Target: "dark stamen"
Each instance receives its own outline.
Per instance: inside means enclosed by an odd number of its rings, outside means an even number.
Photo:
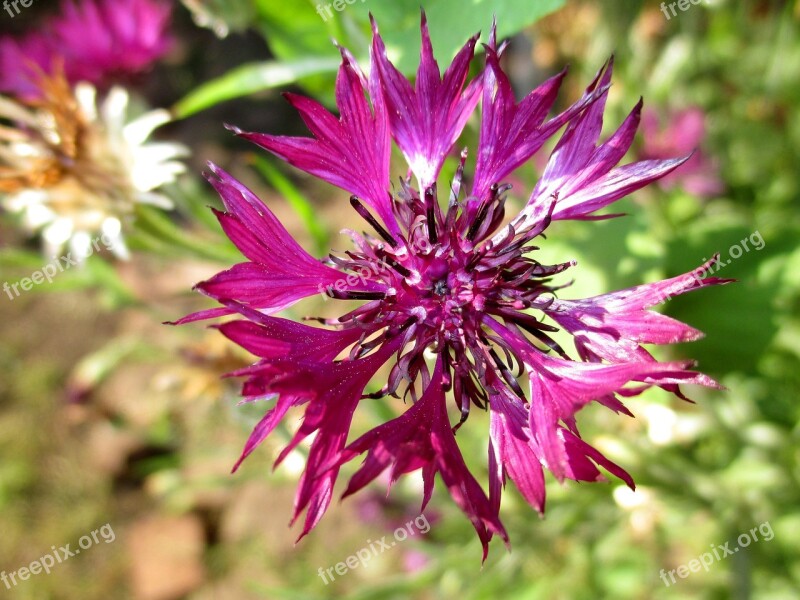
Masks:
[[[357,196],[353,195],[350,199],[351,206],[358,212],[358,214],[368,222],[382,238],[394,248],[398,247],[398,243],[389,233],[368,211],[361,203]]]
[[[385,298],[385,294],[382,292],[358,291],[341,291],[331,288],[329,291],[329,295],[333,298],[337,299],[358,300],[380,300]]]
[[[453,434],[455,435],[460,427],[465,423],[469,416],[471,403],[469,398],[466,395],[462,396],[461,413],[459,421],[452,429]]]
[[[488,200],[484,201],[481,205],[479,212],[469,229],[466,238],[468,241],[473,241],[484,222],[492,205],[499,201],[498,206],[500,210],[503,202],[501,196],[511,188],[510,184],[500,185],[496,183],[490,187],[491,195]]]
[[[523,329],[532,335],[547,346],[551,350],[555,351],[560,356],[566,360],[571,360],[567,354],[559,344],[539,328],[532,325],[526,322],[517,320],[516,324]]]
[[[444,228],[445,232],[451,232],[458,216],[458,210],[459,206],[458,199],[461,191],[464,168],[467,156],[467,149],[462,150],[460,162],[453,179],[450,190],[450,195],[447,212],[445,218],[445,223]]]
[[[406,268],[400,264],[390,256],[386,252],[382,250],[377,250],[376,255],[387,265],[404,277],[408,277],[412,274],[411,271]]]
[[[470,227],[466,236],[466,240],[473,241],[480,227],[487,216],[490,204],[490,200],[482,203],[479,211],[473,222]]]
[[[489,349],[490,355],[506,383],[511,387],[515,394],[523,400],[527,401],[526,397],[518,382],[509,369],[501,360],[494,349]]]
[[[383,258],[383,261],[400,274],[404,277],[410,277],[412,274],[412,272],[401,265],[390,257],[387,256]]]
[[[518,325],[524,325],[541,331],[556,332],[560,331],[559,328],[537,320],[534,316],[516,311],[511,311],[501,307],[494,312],[502,317],[506,320],[514,323]],[[555,299],[551,299],[551,303]]]
[[[435,189],[432,185],[425,190],[425,201],[428,237],[431,244],[436,244],[438,241],[438,236],[436,219],[435,214],[435,209],[436,201]]]

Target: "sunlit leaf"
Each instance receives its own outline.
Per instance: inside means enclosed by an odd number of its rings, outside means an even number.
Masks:
[[[227,100],[295,83],[300,79],[312,75],[335,71],[339,63],[338,56],[319,58],[309,58],[290,62],[270,61],[247,64],[233,70],[219,78],[203,84],[178,102],[172,109],[177,118],[184,118]]]

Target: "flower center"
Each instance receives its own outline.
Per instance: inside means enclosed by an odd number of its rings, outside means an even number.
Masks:
[[[364,305],[336,320],[322,320],[330,325],[365,330],[362,338],[351,351],[351,356],[362,356],[392,338],[402,336],[403,346],[386,387],[377,396],[396,393],[405,380],[405,392],[415,400],[418,374],[426,372],[425,350],[442,355],[447,380],[461,399],[462,422],[467,418],[470,404],[486,408],[486,392],[501,381],[522,398],[526,398],[512,372],[521,371],[523,361],[503,331],[515,331],[543,351],[566,355],[548,334],[558,330],[526,312],[529,308],[545,308],[556,288],[549,286],[550,278],[572,266],[572,262],[549,266],[543,265],[528,255],[538,247],[529,244],[546,229],[558,196],[554,194],[549,214],[535,227],[517,231],[513,221],[493,237],[503,222],[505,195],[510,186],[494,184],[485,198],[459,202],[465,153],[450,188],[452,192],[446,212],[438,205],[436,185],[420,193],[405,180],[392,200],[400,232],[391,235],[353,195],[351,205],[383,239],[351,233],[357,251],[346,252],[347,258],[330,255],[333,264],[355,273],[366,269],[373,275],[369,282],[385,287],[385,291],[349,291],[331,294],[336,298],[366,300]],[[492,327],[500,318],[510,329]]]
[[[433,288],[434,294],[441,296],[445,296],[449,292],[449,288],[446,279],[442,279],[435,282]]]

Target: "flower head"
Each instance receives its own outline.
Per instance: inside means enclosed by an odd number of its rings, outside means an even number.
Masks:
[[[659,181],[659,185],[666,190],[680,185],[687,193],[705,198],[712,197],[724,191],[724,184],[719,175],[719,166],[699,148],[706,135],[705,115],[699,107],[690,107],[679,111],[673,111],[668,115],[667,124],[663,125],[659,116],[653,109],[644,111],[642,122],[643,137],[642,156],[646,158],[663,158],[677,154],[691,153],[691,157],[677,170]]]
[[[53,255],[67,244],[76,257],[87,256],[92,234],[102,234],[106,245],[119,257],[127,257],[127,252],[122,236],[123,221],[131,216],[136,203],[149,203],[165,208],[171,208],[170,200],[156,191],[161,186],[172,181],[185,167],[174,159],[187,153],[181,145],[167,142],[155,143],[146,141],[154,129],[171,119],[165,110],[152,111],[126,123],[128,93],[121,87],[112,88],[98,107],[95,88],[86,83],[78,84],[73,91],[60,71],[52,76],[41,74],[39,81],[40,99],[25,102],[0,96],[0,201],[7,211],[22,214],[24,226],[32,233],[41,231],[46,254]]]
[[[39,29],[19,38],[6,37],[0,38],[0,91],[19,96],[34,97],[40,93],[37,81],[40,70],[52,74],[59,65],[64,65],[67,80],[73,84],[84,81],[106,90],[115,79],[128,77],[149,69],[156,60],[165,54],[171,44],[167,29],[170,20],[171,6],[163,0],[81,0],[77,3],[71,0],[62,0],[59,12],[43,24]]]
[[[600,466],[633,486],[630,475],[580,438],[574,414],[592,400],[627,414],[617,395],[631,396],[654,384],[680,394],[678,384],[718,385],[683,362],[657,362],[641,345],[696,340],[699,331],[647,309],[665,297],[724,281],[686,276],[588,299],[562,300],[552,278],[576,266],[574,261],[546,265],[537,259],[535,241],[554,219],[595,219],[597,211],[677,168],[687,157],[617,165],[630,147],[639,121],[641,102],[607,141],[597,144],[613,65],[606,64],[578,101],[549,119],[564,72],[556,75],[516,103],[492,32],[482,75],[466,81],[477,38],[471,38],[442,75],[435,60],[423,15],[421,63],[413,85],[390,63],[375,25],[369,79],[344,48],[336,89],[339,118],[311,99],[287,95],[315,137],[299,138],[234,131],[297,167],[351,193],[350,204],[375,232],[371,234],[350,233],[355,249],[322,263],[306,253],[251,191],[213,164],[210,179],[224,201],[225,211],[217,214],[224,231],[248,259],[196,286],[224,306],[187,316],[180,323],[235,313],[245,318],[218,325],[222,333],[261,359],[235,375],[246,377],[243,393],[247,402],[274,397],[276,401],[247,441],[241,463],[293,407],[306,406],[303,422],[277,462],[309,435],[315,434],[295,502],[295,517],[308,510],[301,538],[318,522],[330,503],[334,481],[343,463],[365,455],[343,495],[355,493],[388,469],[391,482],[420,469],[424,481],[423,508],[430,498],[436,473],[475,528],[486,552],[493,534],[509,539],[499,517],[500,493],[508,476],[537,511],[545,509],[544,467],[561,479],[601,480]],[[475,406],[490,411],[489,495],[467,469],[454,435]],[[525,208],[508,223],[505,219],[506,179],[563,126],[567,126]],[[269,315],[321,290],[332,298],[364,301],[359,307],[316,328]],[[439,185],[443,166],[479,102],[482,106],[475,172],[469,189],[465,183],[466,149],[444,195]],[[375,396],[405,397],[411,405],[396,404],[403,413],[347,444],[348,431],[357,406]],[[411,175],[393,189],[390,183],[390,151],[392,138],[408,162]],[[378,393],[365,394],[365,386],[384,365],[391,369]],[[575,354],[571,354],[552,337],[559,327],[575,337]],[[460,418],[451,415],[448,397]]]

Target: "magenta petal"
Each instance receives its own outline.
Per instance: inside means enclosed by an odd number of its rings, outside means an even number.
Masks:
[[[647,309],[672,297],[708,286],[726,284],[733,280],[703,276],[719,258],[716,256],[695,270],[673,278],[581,300],[557,300],[545,310],[549,316],[573,335],[590,357],[617,362],[632,360],[653,360],[642,348],[638,344],[667,344],[692,341],[703,337],[701,332],[683,323]]]
[[[79,4],[65,3],[63,14],[50,21],[50,29],[54,51],[63,54],[66,60],[67,75],[71,82],[83,80],[101,84],[110,77],[141,72],[147,69],[169,49],[172,41],[167,34],[171,13],[170,3],[157,0],[87,0]]]
[[[382,99],[373,97],[373,106],[371,110],[365,96],[367,86],[363,75],[348,52],[342,50],[343,61],[337,78],[336,95],[341,117],[337,119],[315,101],[291,95],[289,99],[301,115],[316,138],[301,138],[234,131],[240,136],[266,149],[291,164],[357,196],[376,211],[390,232],[397,233],[398,228],[389,200],[390,129]]]
[[[146,71],[171,48],[172,40],[168,32],[171,16],[171,3],[161,0],[84,0],[79,3],[63,0],[58,13],[44,21],[37,33],[32,33],[15,40],[6,38],[0,41],[0,90],[31,98],[39,95],[33,71],[27,67],[31,62],[50,75],[57,63],[63,63],[68,82],[86,81],[100,87],[108,87],[114,80]]]
[[[214,308],[195,312],[185,316],[177,320],[168,322],[165,324],[176,325],[182,325],[198,321],[226,316],[235,312],[227,308]]]
[[[397,343],[388,345],[369,357],[359,360],[318,366],[305,374],[301,373],[290,381],[277,383],[275,388],[290,389],[296,386],[304,393],[308,393],[310,376],[315,378],[315,385],[301,426],[286,449],[279,456],[278,463],[301,441],[313,433],[317,434],[310,448],[305,470],[301,479],[295,500],[293,523],[302,511],[307,509],[306,519],[299,539],[306,535],[318,522],[330,504],[333,486],[338,474],[339,466],[329,467],[332,458],[338,455],[344,447],[354,412],[364,392],[364,388],[377,370],[397,348]]]
[[[487,47],[487,65],[484,77],[480,144],[472,195],[479,199],[483,199],[493,184],[500,183],[510,174],[534,155],[555,132],[570,120],[602,97],[606,88],[593,89],[563,112],[547,121],[545,119],[556,98],[561,82],[566,74],[565,70],[546,81],[528,95],[520,104],[516,104],[509,79],[500,66],[497,53]]]
[[[565,465],[564,477],[578,481],[602,481],[606,480],[594,464],[598,464],[626,483],[632,489],[636,488],[634,482],[629,473],[607,458],[595,448],[588,444],[575,434],[567,429],[559,428],[559,436],[563,443]]]
[[[522,115],[522,107],[517,107],[509,79],[501,68],[496,53],[487,48],[487,64],[484,76],[480,142],[473,188],[473,195],[480,199],[484,197],[492,184],[497,183],[533,155],[549,137],[550,133],[546,133],[540,129],[543,121],[555,101],[565,71],[551,78],[530,93],[524,101],[528,112]]]
[[[560,195],[556,211],[553,216],[554,219],[580,219],[634,192],[652,182],[672,172],[687,160],[689,156],[680,158],[664,160],[642,161],[625,165],[611,171],[562,201]]]
[[[291,448],[308,434],[309,428],[320,427],[313,417],[330,399],[330,394],[342,393],[343,402],[357,402],[368,380],[390,353],[390,349],[365,360],[336,364],[330,362],[342,349],[353,342],[356,336],[351,332],[330,331],[310,327],[283,319],[262,315],[242,306],[231,307],[255,319],[259,324],[243,321],[234,321],[220,325],[219,329],[249,350],[266,359],[238,375],[247,375],[251,377],[248,383],[259,397],[271,394],[278,395],[275,407],[268,411],[255,428],[233,470],[237,469],[243,461],[274,429],[290,408],[311,401],[304,424]],[[308,387],[308,374],[314,372],[318,386]],[[244,394],[249,395],[247,385]]]
[[[269,265],[280,265],[285,262],[290,262],[298,266],[302,264],[312,267],[320,266],[318,261],[303,250],[264,203],[249,189],[216,165],[210,162],[209,167],[213,176],[209,176],[209,181],[219,194],[228,213],[217,213],[222,226],[231,239],[249,260]]]
[[[527,502],[542,514],[545,508],[545,485],[543,468],[536,448],[531,436],[525,407],[519,399],[498,393],[491,396],[491,420],[490,435],[492,443],[496,450],[499,462]]]
[[[592,400],[617,392],[628,382],[635,381],[647,383],[652,385],[685,382],[697,374],[686,371],[684,363],[649,363],[641,362],[608,365],[604,364],[573,362],[546,356],[536,351],[527,353],[531,397],[530,408],[530,428],[549,470],[560,480],[568,475],[568,463],[563,435],[557,423],[562,422],[571,430],[575,431],[575,413]]]
[[[251,262],[239,264],[197,285],[197,289],[218,300],[234,300],[255,308],[276,312],[285,308],[303,298],[316,294],[323,294],[329,286],[336,286],[337,290],[381,291],[383,286],[359,278],[354,285],[348,284],[345,274],[326,266],[302,249],[265,205],[247,188],[213,163],[210,167],[213,177],[208,178],[219,194],[228,212],[216,214],[227,236]]]
[[[488,543],[494,534],[498,534],[508,543],[508,538],[496,511],[478,483],[470,473],[461,455],[448,419],[443,383],[441,361],[437,361],[437,366],[425,391],[418,401],[402,415],[370,431],[349,445],[339,457],[339,464],[350,460],[362,452],[368,452],[365,463],[352,479],[344,495],[352,494],[376,477],[391,464],[395,465],[392,478],[422,467],[426,477],[426,500],[429,496],[430,484],[434,471],[439,472],[453,499],[470,519],[484,547],[484,561],[488,552]],[[408,460],[409,456],[416,456],[420,462]]]
[[[243,462],[271,433],[285,415],[288,410],[297,402],[298,398],[293,396],[284,394],[278,397],[276,406],[268,411],[256,426],[247,441],[241,455],[234,465],[231,472],[235,473]]]
[[[553,152],[537,188],[550,181],[562,181],[579,173],[583,167],[591,162],[596,150],[596,145],[601,133],[603,124],[603,114],[613,71],[613,56],[600,70],[585,91],[584,95],[589,96],[599,89],[605,88],[598,99],[570,122]],[[632,132],[627,128],[630,140],[626,140],[618,146],[625,146],[618,158],[605,171],[610,170],[626,152],[632,141],[632,136],[638,124],[641,107],[641,102],[634,110],[628,121],[632,126]]]
[[[362,333],[356,330],[338,331],[312,327],[284,319],[266,316],[259,313],[261,324],[243,320],[232,321],[216,326],[224,335],[248,351],[261,358],[268,359],[287,358],[291,357],[327,361],[333,360],[342,350],[356,341]]]
[[[420,63],[415,87],[392,65],[386,54],[386,49],[373,19],[372,62],[379,78],[379,87],[384,97],[393,135],[420,184],[420,189],[424,189],[435,183],[445,159],[460,135],[468,119],[474,110],[480,97],[478,85],[474,82],[464,89],[464,85],[478,36],[470,39],[457,55],[442,78],[438,65],[434,58],[426,19],[423,12],[422,21],[422,46]]]
[[[18,39],[7,37],[0,38],[0,92],[4,92],[28,99],[33,99],[39,96],[40,92],[37,83],[37,68],[47,72],[51,72],[53,56],[49,41],[44,35],[38,32],[32,32]]]
[[[559,199],[552,218],[559,218],[566,206],[572,202],[571,197],[611,171],[624,156],[632,144],[641,117],[642,101],[638,103],[617,131],[603,144],[596,146],[603,123],[602,114],[607,92],[599,99],[571,122],[562,136],[552,154],[543,174],[531,196],[528,210],[533,214],[541,214],[546,211],[552,197],[556,195]],[[608,86],[611,70],[609,66],[601,82]],[[595,87],[591,86],[586,93],[591,93]]]
[[[297,273],[276,272],[265,265],[252,263],[239,263],[228,270],[217,274],[207,281],[197,284],[197,290],[217,300],[234,299],[254,308],[277,312],[293,304],[299,300],[324,291],[325,286],[332,285],[343,275],[331,275],[325,272],[321,266],[317,272]]]
[[[645,161],[614,168],[630,148],[641,118],[642,100],[638,103],[617,131],[604,143],[597,145],[603,125],[603,114],[614,62],[610,59],[587,89],[584,98],[599,94],[599,98],[571,121],[551,155],[542,177],[533,192],[525,209],[515,223],[516,229],[523,230],[539,222],[548,212],[551,204],[555,199],[555,208],[552,213],[552,219],[577,219],[592,218],[591,214],[657,179],[664,177],[686,161],[688,156],[676,159]]]

